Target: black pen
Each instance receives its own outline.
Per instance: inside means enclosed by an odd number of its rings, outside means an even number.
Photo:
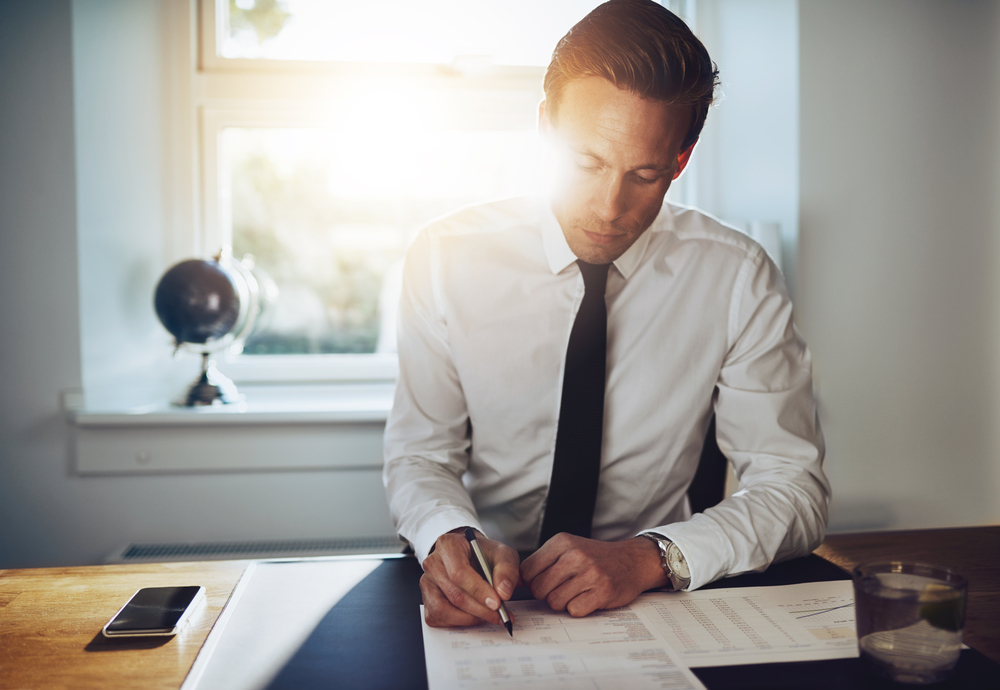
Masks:
[[[493,582],[492,572],[474,532],[473,528],[466,528],[465,534],[478,560],[481,569],[489,585],[494,588]],[[508,613],[502,601],[500,601],[498,611],[504,626],[512,639],[512,623]]]

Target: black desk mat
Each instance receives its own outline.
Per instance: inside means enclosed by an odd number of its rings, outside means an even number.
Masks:
[[[387,560],[348,593],[327,614],[269,686],[270,690],[313,690],[333,688],[368,690],[427,690],[427,683],[419,608],[421,597],[417,583],[422,571],[414,558]],[[849,659],[746,665],[691,669],[710,690],[774,690],[827,689],[874,690],[910,688],[871,677],[860,659]],[[783,585],[805,582],[849,579],[838,567],[814,555],[773,566],[763,573],[747,574],[719,581],[706,588]],[[938,689],[1000,690],[1000,665],[975,650],[963,650],[953,676],[945,683],[926,687]],[[526,591],[517,591],[514,598],[530,596]]]
[[[415,558],[386,560],[342,598],[324,617],[297,652],[269,685],[269,689],[308,690],[347,688],[358,690],[427,690],[427,683],[419,608],[422,601],[418,585],[422,570]]]

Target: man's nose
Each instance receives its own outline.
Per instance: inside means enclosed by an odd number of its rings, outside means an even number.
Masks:
[[[620,178],[604,179],[594,201],[594,212],[602,221],[611,222],[621,217],[625,211],[626,203],[623,182]]]

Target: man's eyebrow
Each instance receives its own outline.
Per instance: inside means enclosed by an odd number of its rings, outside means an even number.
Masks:
[[[589,157],[594,159],[602,163],[606,162],[602,157],[588,149],[584,148],[578,148],[571,146],[571,150],[575,153],[579,155]]]
[[[592,158],[602,164],[607,163],[601,156],[588,149],[582,148],[571,147],[571,150],[576,154],[587,157]],[[659,173],[666,172],[669,166],[663,166],[650,162],[636,166],[630,170],[650,170]]]

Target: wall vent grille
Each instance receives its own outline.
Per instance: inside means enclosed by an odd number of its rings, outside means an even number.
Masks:
[[[157,562],[242,559],[253,559],[386,553],[401,553],[405,545],[396,537],[375,537],[302,540],[287,540],[151,544],[131,544],[113,553],[106,559],[107,563]]]

